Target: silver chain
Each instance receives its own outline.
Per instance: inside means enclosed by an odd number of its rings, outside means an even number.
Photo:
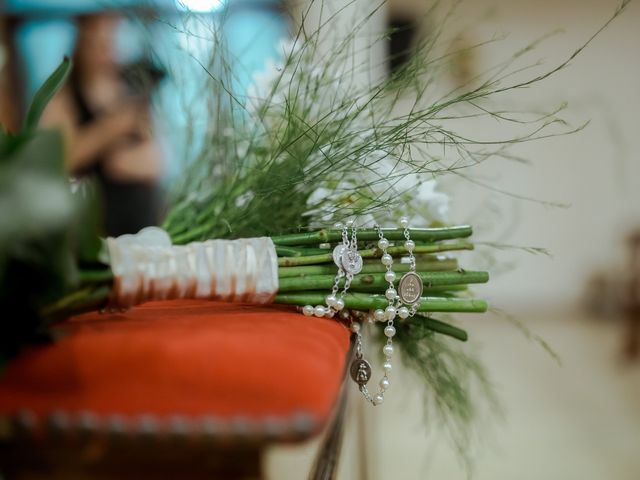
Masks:
[[[404,236],[406,240],[405,243],[405,247],[409,254],[409,267],[411,272],[416,273],[416,260],[413,251],[415,244],[410,237],[410,231],[408,225],[404,229]],[[412,317],[417,313],[420,303],[420,299],[419,299],[411,305],[409,312],[409,316]]]

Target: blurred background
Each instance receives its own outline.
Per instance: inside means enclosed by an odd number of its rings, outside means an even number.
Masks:
[[[468,346],[486,362],[504,407],[504,419],[481,426],[473,478],[488,479],[637,480],[640,476],[640,149],[637,141],[640,73],[640,4],[635,2],[565,69],[541,84],[506,98],[507,106],[534,111],[568,101],[567,119],[575,125],[591,122],[576,134],[517,145],[513,152],[531,162],[486,162],[474,171],[474,178],[515,195],[498,194],[484,187],[459,180],[443,180],[442,188],[452,195],[451,219],[478,224],[476,239],[502,244],[547,248],[549,256],[508,249],[484,252],[498,259],[500,269],[492,266],[492,283],[475,290],[496,307],[514,315],[549,343],[561,358],[561,365],[497,314],[460,318],[472,339]],[[46,121],[63,126],[74,141],[77,162],[68,166],[72,175],[98,174],[114,221],[105,225],[111,233],[125,232],[162,215],[163,193],[176,175],[199,128],[207,128],[197,109],[202,67],[212,46],[205,36],[223,10],[227,19],[222,33],[237,60],[233,65],[238,91],[246,90],[253,77],[277,51],[279,41],[295,30],[295,13],[304,10],[306,4],[273,0],[186,0],[108,2],[85,0],[3,0],[0,27],[0,122],[10,127],[17,125],[30,97],[66,53],[88,66],[67,89],[66,99],[53,105]],[[452,43],[457,48],[504,36],[502,40],[454,58],[442,81],[454,86],[496,64],[547,33],[556,33],[537,47],[530,58],[552,67],[566,59],[608,19],[620,2],[616,0],[485,0],[462,2],[451,23]],[[461,479],[467,476],[438,426],[423,417],[416,381],[400,372],[384,409],[362,410],[362,402],[351,402],[339,478]],[[419,33],[432,28],[421,0],[389,0],[371,21],[371,32],[399,26],[402,30],[368,54],[380,56],[406,51]],[[304,478],[318,447],[317,441],[302,445],[274,447],[266,459],[270,479]],[[118,144],[116,150],[83,151],[83,135],[92,135],[91,126],[107,120],[112,136],[99,141]],[[347,31],[360,11],[356,2],[335,18],[335,31]],[[499,136],[501,124],[483,124],[481,134]],[[120,198],[141,208],[123,216]],[[381,63],[373,76],[384,75],[398,65]],[[334,10],[346,5],[340,0],[324,0]],[[469,255],[466,264],[478,262],[478,255]],[[309,22],[323,14],[313,9]],[[92,68],[102,69],[103,75],[91,75]],[[131,166],[131,153],[142,159]],[[92,52],[103,52],[102,63]]]

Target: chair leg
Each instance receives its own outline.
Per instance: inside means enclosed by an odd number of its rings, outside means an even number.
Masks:
[[[315,460],[309,476],[309,480],[334,480],[336,475],[341,451],[344,434],[345,416],[347,408],[348,388],[348,370],[355,353],[355,343],[352,336],[351,346],[348,354],[343,377],[343,383],[339,399],[334,412],[334,416],[325,435]]]
[[[137,480],[166,480],[180,478],[199,480],[215,478],[234,480],[263,480],[261,446],[229,447],[207,444],[193,445],[187,444],[148,444],[125,443],[113,445],[70,444],[65,442],[55,445],[43,445],[33,441],[19,441],[8,443],[0,443],[0,475],[7,480]]]

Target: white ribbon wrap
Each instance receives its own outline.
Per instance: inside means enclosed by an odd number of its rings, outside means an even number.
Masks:
[[[234,240],[212,240],[191,243],[183,246],[173,246],[167,232],[157,227],[146,227],[138,233],[106,238],[114,280],[110,304],[114,308],[126,308],[151,300],[191,298],[262,304],[271,303],[278,290],[278,268],[275,247],[270,237],[251,238]]]

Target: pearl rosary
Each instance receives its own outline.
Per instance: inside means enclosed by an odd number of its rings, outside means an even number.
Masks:
[[[401,217],[400,224],[404,229],[404,246],[408,254],[409,264],[409,271],[403,275],[398,284],[398,290],[395,286],[396,274],[393,270],[393,259],[388,250],[390,243],[384,236],[382,229],[378,225],[374,226],[379,238],[377,245],[382,253],[380,260],[386,269],[384,276],[389,285],[385,292],[388,305],[384,310],[380,308],[373,311],[368,319],[388,323],[383,330],[387,340],[382,350],[386,360],[383,365],[384,373],[378,385],[378,393],[372,395],[367,388],[367,384],[371,378],[372,372],[371,365],[363,356],[361,325],[352,319],[351,329],[356,336],[356,349],[355,358],[350,367],[350,375],[367,401],[376,406],[384,403],[384,395],[390,385],[388,376],[392,369],[391,360],[394,352],[393,338],[397,332],[393,322],[397,316],[404,320],[417,312],[423,291],[423,283],[421,278],[416,272],[416,260],[414,255],[415,243],[410,239],[409,220],[405,217]],[[305,305],[302,309],[303,315],[332,318],[340,311],[342,318],[350,318],[349,314],[343,310],[345,306],[344,297],[350,286],[355,275],[361,272],[363,265],[363,260],[357,249],[357,232],[352,220],[345,225],[336,224],[336,228],[342,228],[342,243],[333,249],[333,258],[338,270],[332,290],[325,300],[326,305]],[[339,283],[345,278],[344,286],[339,295]],[[349,227],[353,228],[349,239]]]
[[[302,310],[303,314],[307,316],[312,316],[333,318],[335,314],[343,310],[345,306],[344,297],[348,290],[355,275],[361,272],[363,265],[363,260],[357,249],[357,230],[352,220],[346,223],[346,225],[336,224],[336,228],[342,228],[342,243],[334,248],[333,253],[333,259],[338,269],[331,292],[325,299],[326,306],[320,305],[315,306],[309,305],[305,305]],[[339,285],[343,277],[346,277],[344,286],[338,297]],[[348,231],[348,227],[352,227],[352,232],[351,239],[349,239]]]
[[[399,308],[403,311],[400,315],[403,319],[410,316],[414,316],[418,309],[423,290],[423,283],[421,278],[416,272],[416,260],[413,252],[415,248],[415,244],[410,238],[409,223],[407,217],[402,217],[400,222],[404,230],[405,241],[404,246],[409,255],[409,261],[410,269],[401,279],[399,283],[399,293],[398,298],[399,302],[405,305],[410,305],[410,309],[404,306]]]
[[[393,354],[393,338],[396,332],[394,325],[394,320],[398,312],[394,305],[397,296],[397,292],[394,287],[395,273],[392,269],[393,259],[387,250],[390,244],[383,234],[379,226],[375,225],[379,237],[378,246],[382,252],[381,261],[386,268],[385,279],[389,284],[385,294],[389,303],[385,310],[379,309],[375,310],[373,315],[375,320],[388,322],[384,330],[387,341],[383,348],[385,359],[383,367],[385,373],[379,383],[379,392],[372,397],[366,385],[370,377],[371,368],[368,362],[362,356],[362,337],[359,323],[353,323],[351,328],[355,327],[356,341],[356,357],[351,367],[351,374],[353,379],[359,386],[360,390],[365,398],[374,405],[381,405],[384,400],[384,394],[390,385],[388,375],[392,369],[391,358]],[[369,372],[368,376],[363,374]]]

